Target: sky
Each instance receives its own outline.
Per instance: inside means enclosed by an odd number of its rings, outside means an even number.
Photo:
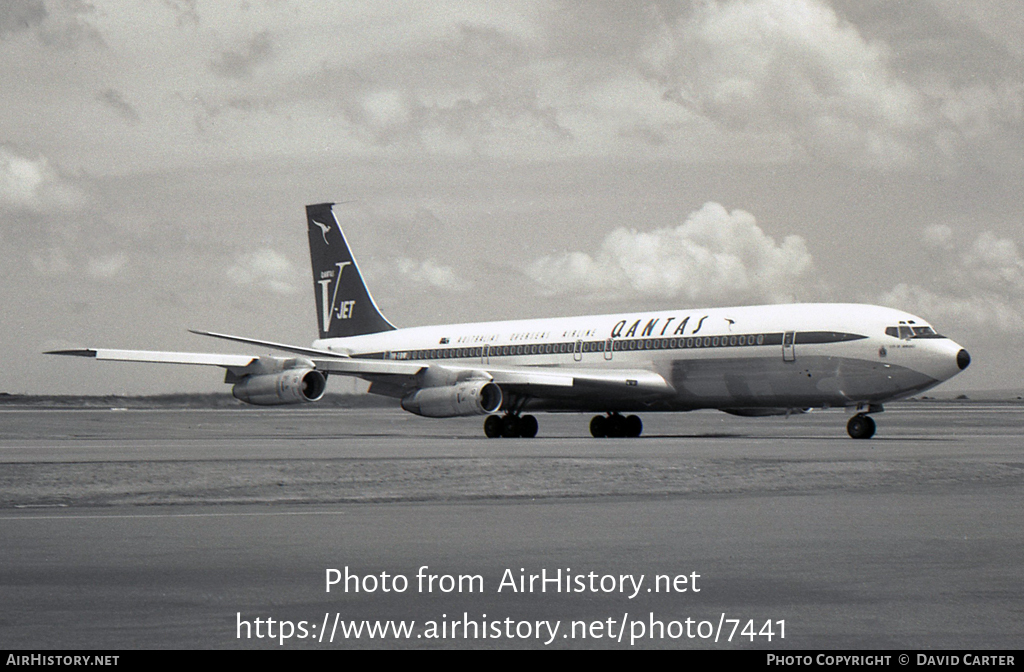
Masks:
[[[973,364],[942,389],[1020,388],[1024,371],[1024,3],[1010,0],[954,1],[829,0],[390,2],[140,0],[129,5],[99,0],[6,0],[0,4],[0,331],[0,393],[128,394],[227,390],[217,369],[98,362],[41,355],[48,348],[89,347],[238,352],[240,347],[188,334],[189,327],[307,345],[317,336],[303,205],[331,200],[380,309],[398,326],[644,310],[831,300],[888,305],[919,315],[972,352]]]

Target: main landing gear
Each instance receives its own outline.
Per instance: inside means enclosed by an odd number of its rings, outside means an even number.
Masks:
[[[489,415],[484,422],[484,433],[489,438],[534,438],[538,432],[538,420],[533,416],[508,412],[503,415]],[[590,425],[591,434],[596,438],[612,437],[616,438],[639,437],[643,430],[642,420],[636,415],[624,416],[618,413],[610,413],[606,416],[598,415],[592,419]]]
[[[864,405],[858,406],[858,413],[850,418],[847,425],[848,434],[855,439],[869,439],[875,434],[876,428],[876,422],[867,414],[885,411],[881,404],[870,404],[866,411],[860,412]]]
[[[641,419],[637,415],[623,416],[617,413],[610,413],[606,416],[594,416],[590,424],[590,430],[593,437],[598,438],[611,437],[615,438],[638,437],[642,434],[643,427]]]
[[[489,438],[534,438],[537,434],[539,426],[536,416],[528,415],[521,416],[511,413],[507,413],[503,416],[493,415],[488,416],[484,423],[485,435]]]

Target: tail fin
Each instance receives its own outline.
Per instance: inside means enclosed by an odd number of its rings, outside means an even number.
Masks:
[[[325,339],[383,332],[396,328],[382,315],[366,287],[360,271],[332,209],[333,203],[306,205],[309,240],[320,338]]]

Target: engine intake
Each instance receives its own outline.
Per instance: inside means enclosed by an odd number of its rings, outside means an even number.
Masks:
[[[232,387],[232,395],[243,402],[255,405],[283,405],[317,401],[323,397],[326,389],[326,377],[321,371],[305,368],[297,368],[273,374],[247,375]]]
[[[489,414],[500,410],[503,398],[501,390],[495,383],[488,381],[472,381],[453,385],[422,388],[404,397],[401,403],[403,409],[420,416],[440,418]]]

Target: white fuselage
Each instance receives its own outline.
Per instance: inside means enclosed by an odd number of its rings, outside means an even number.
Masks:
[[[404,361],[488,370],[508,366],[554,369],[643,369],[660,374],[672,389],[660,399],[637,402],[635,397],[616,399],[603,394],[588,396],[584,391],[562,399],[536,399],[530,408],[595,411],[790,408],[841,406],[878,403],[922,392],[959,373],[959,345],[934,333],[923,319],[896,309],[857,304],[788,304],[586,316],[415,327],[353,337],[317,340],[313,348],[347,354],[352,357]]]

